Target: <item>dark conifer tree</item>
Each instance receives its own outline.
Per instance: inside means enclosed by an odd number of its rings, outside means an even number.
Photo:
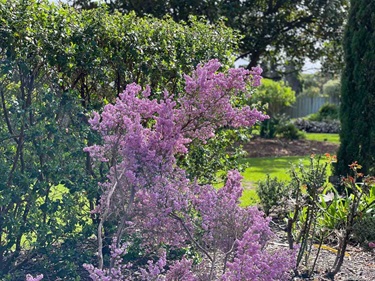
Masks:
[[[338,154],[338,161],[336,169],[336,174],[346,176],[349,171],[348,165],[355,161],[362,165],[361,172],[365,174],[375,174],[375,0],[351,0],[351,4],[350,11],[344,38],[345,66],[342,76],[342,91],[340,115],[342,129],[340,135],[341,144]]]

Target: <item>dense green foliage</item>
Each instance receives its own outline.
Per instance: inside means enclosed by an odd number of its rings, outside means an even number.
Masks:
[[[339,118],[339,106],[335,104],[329,103],[325,103],[319,110],[318,112],[311,114],[306,117],[307,120],[314,121],[320,121],[318,122],[327,121],[338,120]]]
[[[136,82],[142,85],[150,84],[153,88],[153,96],[157,97],[162,91],[161,85],[166,86],[170,92],[176,92],[183,87],[181,83],[182,72],[189,73],[195,64],[216,57],[227,67],[233,62],[232,54],[237,46],[238,35],[223,25],[209,25],[194,18],[187,24],[177,24],[171,19],[138,18],[135,14],[123,15],[119,13],[110,14],[103,8],[79,12],[67,6],[56,6],[47,1],[27,0],[23,1],[1,0],[0,5],[0,115],[0,279],[5,280],[23,280],[25,271],[31,273],[37,271],[52,280],[59,277],[80,280],[84,271],[80,265],[92,261],[95,243],[87,238],[94,233],[98,218],[88,212],[94,208],[100,193],[96,182],[102,181],[107,167],[103,165],[94,168],[88,155],[81,150],[96,141],[98,137],[89,130],[87,119],[92,109],[100,110],[104,104],[114,100],[128,83]]]
[[[338,104],[340,99],[341,84],[339,79],[335,79],[336,76],[322,72],[317,72],[313,74],[309,74],[303,73],[300,75],[300,79],[302,86],[301,91],[297,92],[297,96],[309,97],[311,98],[320,97],[324,97],[326,101],[331,103]]]
[[[249,59],[249,67],[255,66],[262,61],[271,61],[275,64],[284,66],[284,61],[294,61],[295,65],[300,67],[303,63],[306,56],[314,60],[324,56],[329,65],[341,59],[336,57],[340,48],[339,42],[342,37],[342,27],[347,12],[348,0],[320,0],[306,1],[284,0],[269,1],[263,0],[230,1],[224,0],[217,1],[209,0],[193,0],[181,1],[171,0],[167,1],[163,0],[107,0],[105,1],[113,10],[118,9],[123,12],[135,11],[140,16],[150,14],[161,18],[166,15],[170,15],[176,20],[187,20],[190,15],[202,15],[212,22],[215,22],[222,17],[226,18],[226,24],[230,27],[240,31],[244,36],[241,42],[241,52],[240,57]],[[94,1],[86,0],[70,0],[69,2],[79,8],[91,8]]]
[[[288,86],[282,81],[277,82],[269,79],[263,79],[262,84],[255,93],[251,96],[251,101],[255,103],[259,103],[264,106],[266,105],[267,107],[266,111],[269,116],[273,117],[277,114],[282,113],[282,110],[289,106],[292,106],[296,99],[295,96],[295,92]]]
[[[282,81],[277,82],[269,79],[263,79],[262,84],[254,94],[252,95],[251,100],[252,103],[257,103],[262,106],[266,108],[266,112],[271,118],[261,123],[260,128],[260,136],[262,137],[271,138],[275,137],[277,132],[277,128],[279,124],[285,125],[286,123],[285,117],[281,115],[282,111],[287,107],[292,106],[296,99],[294,91]]]
[[[374,49],[375,39],[374,27],[375,23],[374,13],[375,9],[375,2],[370,0],[357,1],[353,0],[351,3],[350,13],[345,35],[344,46],[346,67],[343,72],[341,81],[342,85],[340,117],[342,127],[340,135],[341,145],[338,154],[338,161],[336,173],[340,175],[346,175],[349,170],[348,164],[356,161],[363,166],[362,170],[364,174],[375,174],[375,81],[375,69],[374,65],[375,57]]]
[[[339,115],[339,111],[338,106],[334,104],[326,103],[319,109],[318,113],[322,121],[323,120],[333,120],[338,119]]]
[[[331,99],[338,100],[340,99],[341,89],[341,83],[339,79],[332,79],[328,81],[323,85],[323,95],[330,97]]]
[[[326,77],[323,73],[319,72],[317,72],[313,74],[302,74],[301,76],[302,88],[302,92],[298,94],[303,96],[314,97],[322,96],[324,95],[323,88],[327,81],[329,81],[329,77]]]

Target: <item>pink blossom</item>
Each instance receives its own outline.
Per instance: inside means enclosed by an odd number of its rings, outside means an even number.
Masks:
[[[228,271],[222,276],[221,280],[225,281],[240,280],[269,281],[273,281],[290,280],[290,271],[294,264],[294,251],[286,250],[280,250],[272,252],[267,252],[259,242],[261,235],[255,231],[254,232],[254,227],[246,231],[241,239],[237,239],[237,249],[233,261],[228,263]]]
[[[26,281],[38,281],[42,280],[44,276],[43,275],[43,274],[38,275],[35,277],[31,276],[33,275],[27,274],[26,277]]]
[[[166,275],[166,281],[184,280],[185,281],[198,281],[198,277],[192,272],[192,261],[188,260],[184,257],[181,261],[178,261],[173,264],[168,271]]]

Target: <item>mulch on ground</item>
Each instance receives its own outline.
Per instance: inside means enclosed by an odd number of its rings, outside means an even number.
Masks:
[[[336,153],[340,145],[332,143],[308,140],[298,140],[276,139],[266,139],[258,137],[254,137],[248,143],[244,144],[244,148],[248,153],[248,157],[269,157],[292,156],[304,156],[312,154],[317,154],[324,155],[325,153],[336,154]]]

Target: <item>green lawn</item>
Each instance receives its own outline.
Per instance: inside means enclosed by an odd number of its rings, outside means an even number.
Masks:
[[[310,160],[308,156],[303,157],[301,156],[293,156],[287,157],[279,157],[271,158],[273,157],[259,158],[247,158],[242,161],[249,163],[250,167],[245,170],[242,174],[244,178],[243,182],[245,186],[251,187],[252,184],[264,179],[268,173],[271,177],[276,177],[281,180],[289,180],[290,176],[288,172],[293,165],[298,165],[302,161],[303,165],[308,165]]]
[[[324,142],[324,141],[329,142],[340,144],[339,134],[318,133],[306,133],[306,139],[309,140],[321,141]]]
[[[242,182],[244,189],[243,195],[241,199],[241,205],[245,206],[257,204],[260,201],[255,191],[258,181],[266,179],[268,173],[272,178],[276,177],[280,180],[288,181],[290,178],[289,171],[293,165],[298,165],[301,161],[303,165],[309,165],[310,161],[309,156],[293,156],[289,157],[277,157],[255,158],[247,158],[242,161],[249,163],[250,167],[245,170],[242,174],[244,178]],[[315,133],[306,133],[306,139],[325,142],[340,143],[339,134]]]
[[[242,195],[242,196],[240,199],[241,203],[240,205],[244,207],[249,206],[255,205],[260,202],[260,201],[255,189],[244,189]]]
[[[250,167],[245,170],[242,174],[244,178],[242,182],[244,188],[244,192],[241,201],[241,205],[245,206],[252,205],[260,201],[255,191],[256,187],[258,181],[265,179],[268,173],[272,178],[276,177],[280,180],[284,180],[286,181],[290,179],[289,171],[294,164],[296,166],[300,163],[307,165],[309,164],[310,160],[308,156],[304,157],[300,156],[294,156],[290,157],[279,157],[271,158],[273,157],[259,158],[247,158],[242,161],[249,163]]]

